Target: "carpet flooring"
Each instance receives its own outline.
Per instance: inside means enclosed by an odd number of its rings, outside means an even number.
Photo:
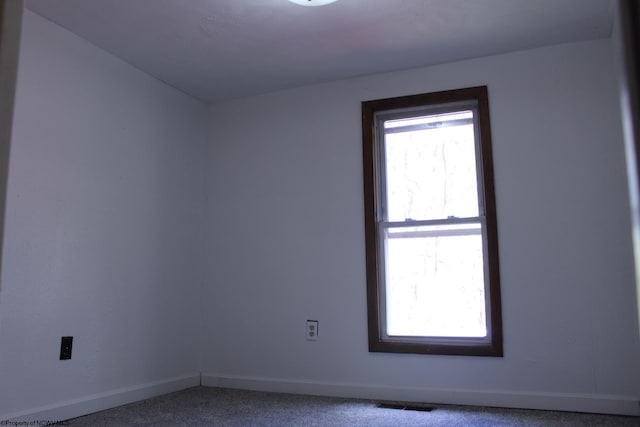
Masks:
[[[320,397],[250,391],[208,387],[196,387],[69,420],[66,424],[74,427],[89,426],[213,426],[217,427],[258,426],[364,426],[368,427],[433,426],[471,426],[476,427],[499,426],[537,426],[640,427],[640,417],[630,417],[550,411],[523,410],[447,405],[431,405],[432,411],[405,410],[376,407],[378,402],[366,400]]]

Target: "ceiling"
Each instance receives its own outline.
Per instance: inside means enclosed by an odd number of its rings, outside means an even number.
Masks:
[[[555,44],[608,37],[611,33],[613,9],[610,0],[343,0],[321,7],[303,7],[284,0],[26,0],[28,8],[155,77],[201,100],[213,102],[315,83],[369,74],[417,67]]]

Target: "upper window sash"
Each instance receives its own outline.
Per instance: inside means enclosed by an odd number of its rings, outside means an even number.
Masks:
[[[468,216],[469,213],[482,217],[486,215],[485,211],[483,178],[483,163],[482,156],[478,104],[477,100],[467,100],[463,101],[449,102],[436,105],[396,109],[389,111],[375,112],[373,116],[376,168],[376,191],[378,195],[376,210],[376,222],[398,222],[446,219]],[[406,217],[402,218],[396,215],[392,219],[390,213],[391,208],[388,191],[388,180],[390,176],[388,168],[393,160],[388,158],[387,153],[390,139],[405,133],[425,131],[431,131],[439,129],[460,126],[473,126],[469,130],[472,134],[475,174],[473,178],[475,182],[475,191],[466,195],[468,199],[473,197],[475,206],[472,210],[467,209],[462,211],[449,211],[441,215],[433,215],[416,212]],[[443,205],[443,210],[448,208]],[[463,213],[468,215],[459,215]]]

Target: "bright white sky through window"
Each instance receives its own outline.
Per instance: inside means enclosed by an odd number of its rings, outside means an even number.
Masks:
[[[478,178],[476,166],[476,147],[472,111],[457,112],[384,121],[384,154],[385,220],[388,224],[382,231],[385,252],[386,312],[386,332],[388,336],[485,337],[487,333],[485,310],[485,296],[482,227],[479,217]],[[471,220],[464,223],[454,223],[458,218]]]

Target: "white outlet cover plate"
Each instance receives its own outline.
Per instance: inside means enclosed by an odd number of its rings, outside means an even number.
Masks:
[[[306,327],[306,339],[310,341],[316,341],[318,338],[318,324],[319,322],[315,320],[307,320]]]

